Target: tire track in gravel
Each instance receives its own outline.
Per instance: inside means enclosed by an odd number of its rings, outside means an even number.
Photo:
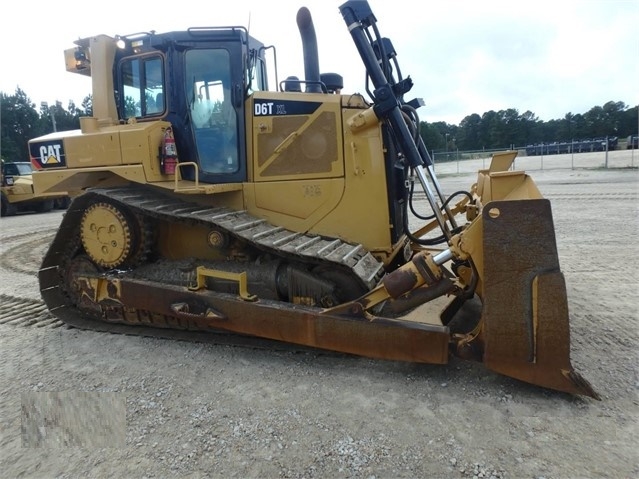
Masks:
[[[2,239],[3,245],[6,249],[0,256],[0,269],[12,272],[36,276],[45,253],[55,233],[32,232],[7,237]],[[43,301],[27,298],[22,298],[4,294],[0,294],[0,325],[6,325],[22,327],[51,328],[68,327],[50,313]]]
[[[557,214],[556,231],[561,252],[562,271],[566,277],[570,313],[571,343],[574,362],[604,397],[629,399],[636,396],[639,386],[638,354],[636,346],[639,342],[637,306],[639,278],[634,258],[639,256],[639,247],[634,239],[639,225],[637,219],[639,192],[634,185],[634,191],[628,191],[628,185],[617,183],[613,186],[594,183],[601,191],[579,191],[581,184],[565,185],[567,190],[571,185],[576,191],[553,191],[543,195],[557,205],[555,209]]]
[[[10,245],[6,251],[0,255],[0,268],[14,272],[31,275],[37,275],[40,265],[48,247],[56,233],[40,233],[36,232],[12,236],[2,239],[4,245]]]
[[[44,328],[42,327],[57,328],[62,327],[69,328],[51,314],[42,301],[24,298],[19,298],[2,294],[0,296],[0,325],[7,325],[23,327],[29,327]]]

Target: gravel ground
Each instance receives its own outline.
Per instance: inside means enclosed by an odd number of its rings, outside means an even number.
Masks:
[[[3,477],[159,477],[424,478],[639,478],[638,431],[639,378],[637,364],[639,268],[639,174],[636,169],[538,171],[533,174],[543,194],[552,201],[561,265],[567,281],[571,319],[573,365],[590,381],[603,398],[599,401],[549,391],[492,373],[479,364],[454,359],[446,366],[383,362],[334,354],[181,342],[89,332],[65,327],[49,316],[39,299],[35,272],[63,212],[3,218],[0,223],[0,424],[0,469]],[[469,187],[475,176],[463,174],[439,178],[446,192]]]

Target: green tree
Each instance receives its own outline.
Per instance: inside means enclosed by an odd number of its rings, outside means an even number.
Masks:
[[[92,101],[92,95],[89,95],[84,98],[82,103],[81,105],[83,110],[79,110],[83,112],[78,116],[92,116],[93,114]]]
[[[28,144],[28,139],[38,136],[43,133],[43,127],[38,114],[33,103],[23,90],[18,87],[13,95],[11,95],[0,92],[0,99],[1,109],[0,113],[1,123],[0,156],[9,161],[29,161]]]
[[[481,118],[480,135],[481,149],[489,149],[501,147],[505,144],[502,132],[503,130],[503,121],[500,114],[492,110],[484,113]]]
[[[460,149],[467,150],[477,149],[480,143],[481,133],[481,116],[475,113],[474,114],[467,116],[461,121],[457,138],[457,144]]]
[[[622,102],[611,101],[601,106],[596,106],[584,113],[567,113],[563,118],[540,121],[530,109],[520,115],[516,108],[497,111],[491,110],[480,115],[476,113],[467,116],[461,121],[459,126],[438,122],[421,126],[419,130],[429,132],[429,138],[424,138],[428,148],[442,150],[453,147],[451,139],[456,140],[456,146],[462,150],[472,150],[506,148],[513,146],[518,147],[542,143],[560,142],[609,136],[624,138],[637,133],[639,106],[629,107]],[[447,146],[446,139],[450,140]],[[438,133],[433,133],[432,128]]]
[[[620,113],[619,118],[620,118],[619,129],[619,137],[626,137],[633,134],[637,134],[639,131],[639,106],[635,106],[635,107],[627,109]]]
[[[435,149],[441,136],[434,124],[430,124],[426,122],[420,122],[420,134],[426,146],[430,151]]]
[[[79,120],[81,116],[91,115],[91,96],[86,97],[82,104],[82,108],[78,108],[73,101],[69,102],[66,110],[57,100],[54,105],[40,104],[40,111],[36,110],[35,105],[23,90],[18,87],[13,95],[0,92],[1,111],[0,115],[1,137],[0,144],[2,157],[10,161],[29,161],[28,140],[53,132],[79,129]]]
[[[539,141],[539,124],[540,122],[537,116],[531,111],[528,110],[522,114],[519,119],[520,125],[520,131],[522,136],[521,143],[516,143],[523,146],[533,144]]]

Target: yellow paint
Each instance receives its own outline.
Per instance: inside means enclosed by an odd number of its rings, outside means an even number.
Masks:
[[[268,92],[257,92],[254,98],[276,102],[282,99],[322,103],[312,114],[288,116],[284,118],[273,116],[256,116],[249,131],[253,131],[252,145],[253,157],[250,163],[253,183],[245,186],[245,201],[247,210],[254,215],[291,230],[341,238],[350,242],[360,243],[373,252],[379,252],[381,257],[388,257],[396,245],[390,243],[389,218],[385,169],[380,127],[378,123],[372,124],[369,115],[365,127],[348,128],[342,125],[355,123],[366,107],[357,96],[348,97],[320,94],[288,94]],[[357,106],[357,108],[344,108],[344,104]],[[251,103],[246,110],[254,111]]]

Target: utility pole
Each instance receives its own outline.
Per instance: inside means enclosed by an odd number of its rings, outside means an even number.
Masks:
[[[57,127],[55,117],[55,111],[51,111],[53,110],[49,108],[48,102],[45,101],[41,102],[41,109],[46,110],[48,114],[51,118],[53,129],[54,132],[57,132]],[[60,102],[56,102],[55,108],[59,107],[61,105]]]

